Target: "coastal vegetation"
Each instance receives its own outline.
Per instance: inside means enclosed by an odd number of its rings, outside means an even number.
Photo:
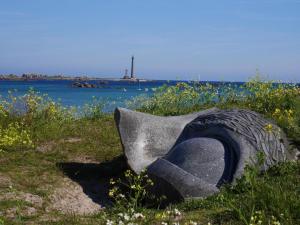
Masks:
[[[300,188],[300,165],[299,161],[281,163],[271,168],[262,175],[258,169],[262,160],[254,167],[248,167],[244,176],[233,186],[224,186],[220,193],[206,199],[189,201],[160,208],[160,199],[153,199],[146,190],[153,184],[145,175],[135,175],[127,168],[112,114],[102,112],[103,104],[96,99],[82,108],[66,107],[30,89],[26,95],[19,96],[12,92],[0,101],[0,224],[169,224],[273,224],[300,224]],[[255,111],[274,121],[285,131],[290,142],[290,148],[300,148],[300,89],[298,85],[266,81],[256,77],[242,85],[222,84],[214,85],[207,83],[179,83],[174,86],[163,86],[155,91],[154,95],[137,97],[128,103],[128,107],[156,115],[170,116],[184,114],[213,107],[226,108],[243,108]],[[55,208],[59,202],[55,196],[61,195],[62,201],[67,201],[63,195],[72,196],[72,187],[67,185],[66,176],[83,188],[82,192],[90,194],[86,184],[105,183],[103,186],[95,185],[98,189],[92,191],[103,193],[92,199],[105,205],[100,196],[107,199],[104,209],[90,215],[66,210],[79,198]],[[62,188],[68,189],[63,194],[59,192]],[[271,125],[265,129],[273,129]]]

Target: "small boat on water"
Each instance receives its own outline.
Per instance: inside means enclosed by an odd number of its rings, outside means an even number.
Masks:
[[[124,90],[122,91],[127,92],[127,89],[125,88],[122,89]]]
[[[138,79],[138,89],[136,90],[141,91],[142,91],[142,90],[140,86],[140,81]]]

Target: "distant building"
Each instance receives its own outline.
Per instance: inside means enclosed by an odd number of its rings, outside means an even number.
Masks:
[[[130,77],[128,75],[128,69],[125,69],[125,76],[124,74],[123,79],[130,79]]]

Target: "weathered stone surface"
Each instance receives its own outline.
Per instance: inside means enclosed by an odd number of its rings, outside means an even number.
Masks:
[[[115,111],[115,118],[119,132],[126,157],[129,165],[135,172],[139,173],[158,158],[164,156],[174,145],[186,124],[190,122],[199,116],[213,112],[218,109],[214,108],[196,113],[183,116],[161,117],[133,111],[123,108],[117,108]]]
[[[234,109],[230,110],[220,110],[216,108],[189,115],[174,117],[160,117],[118,108],[115,112],[115,117],[129,166],[138,173],[143,169],[147,168],[150,176],[156,181],[155,192],[165,194],[171,200],[177,200],[191,198],[205,197],[217,192],[219,187],[224,183],[231,182],[242,175],[246,164],[252,164],[257,162],[257,152],[263,152],[266,157],[261,169],[264,170],[278,162],[293,158],[296,156],[287,151],[287,143],[284,133],[271,121],[267,120],[257,113],[247,110]],[[266,129],[267,126],[273,129]]]

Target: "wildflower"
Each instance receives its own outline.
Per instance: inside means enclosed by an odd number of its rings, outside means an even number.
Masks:
[[[272,124],[268,124],[265,126],[265,130],[269,132],[271,132],[273,129],[273,125]]]
[[[116,188],[112,188],[114,189],[110,189],[109,192],[109,196],[111,197],[115,196],[116,190]]]
[[[125,198],[125,195],[121,194],[119,194],[118,197],[123,198]]]
[[[125,213],[123,218],[127,221],[131,218]]]
[[[134,215],[133,213],[133,218],[136,219],[140,219],[141,220],[145,218],[145,216],[141,213],[135,213]]]
[[[166,213],[164,212],[162,213],[157,213],[155,216],[156,219],[162,219],[166,218]]]
[[[113,179],[110,179],[110,184],[113,184],[111,185],[115,184],[115,181]]]
[[[147,182],[149,185],[153,186],[154,184],[152,180],[150,179],[148,179]]]
[[[125,173],[125,177],[129,177],[133,175],[132,174],[130,170],[127,170]]]
[[[106,225],[113,225],[114,223],[114,222],[108,219],[106,221]]]
[[[174,210],[174,215],[177,216],[181,216],[181,212],[176,208]]]
[[[161,222],[161,225],[167,225],[169,224],[165,222]]]

